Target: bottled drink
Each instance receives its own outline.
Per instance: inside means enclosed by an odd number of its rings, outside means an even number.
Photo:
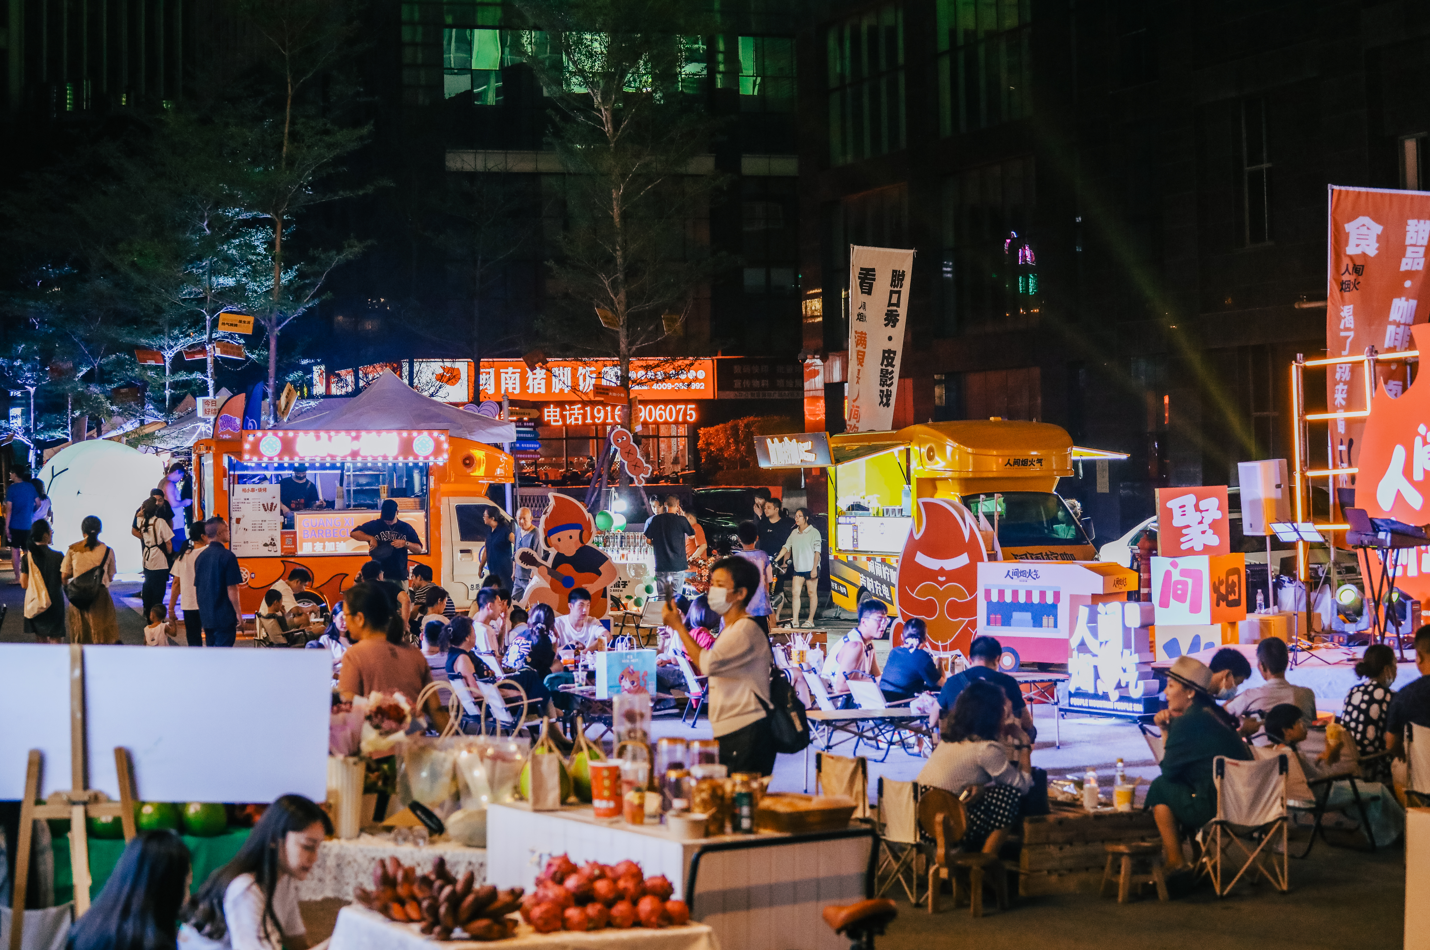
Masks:
[[[1255,613],[1260,614],[1265,612],[1264,597],[1263,592],[1259,589],[1257,590],[1256,609]]]
[[[1121,757],[1116,760],[1115,773],[1115,786],[1120,786],[1126,784],[1126,779],[1124,761]]]
[[[1096,810],[1099,805],[1099,791],[1096,770],[1090,767],[1086,772],[1083,789],[1083,803],[1086,810],[1090,812]]]

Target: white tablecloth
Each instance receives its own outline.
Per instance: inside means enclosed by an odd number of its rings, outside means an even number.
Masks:
[[[405,865],[418,867],[419,872],[430,870],[436,856],[442,855],[454,875],[459,876],[470,869],[479,883],[486,878],[486,850],[468,847],[449,842],[440,842],[421,847],[410,845],[397,845],[385,837],[362,834],[358,838],[346,840],[326,839],[320,847],[317,862],[307,879],[299,883],[299,900],[312,901],[330,898],[352,900],[356,887],[373,888],[373,870],[377,861],[392,856]]]
[[[635,950],[719,950],[719,945],[710,927],[696,924],[652,930],[643,928],[613,929],[583,933],[561,931],[549,934],[538,934],[525,923],[521,924],[515,937],[509,940],[486,943],[459,941],[438,942],[421,934],[417,924],[401,924],[393,922],[370,910],[354,905],[341,909],[328,950],[475,950],[479,948],[497,947],[515,950],[601,950],[608,947],[631,948]]]

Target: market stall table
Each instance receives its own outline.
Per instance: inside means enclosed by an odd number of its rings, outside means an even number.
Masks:
[[[1009,674],[1022,686],[1029,687],[1024,695],[1029,704],[1049,704],[1054,707],[1055,721],[1055,746],[1060,749],[1060,722],[1062,713],[1057,694],[1057,689],[1059,684],[1069,681],[1070,677],[1069,673],[1036,671],[1023,671]]]
[[[843,950],[847,943],[825,926],[820,915],[824,905],[850,903],[868,897],[875,849],[873,830],[857,823],[832,831],[803,834],[732,835],[685,841],[670,836],[663,825],[635,825],[596,819],[590,806],[535,813],[523,803],[491,805],[488,826],[488,883],[500,887],[532,887],[538,870],[549,856],[565,853],[578,864],[592,860],[612,863],[627,858],[640,864],[646,876],[666,875],[677,894],[689,902],[693,919],[710,925],[723,946],[745,950]]]
[[[395,857],[405,865],[415,866],[422,871],[430,870],[435,857],[442,856],[451,870],[459,876],[470,869],[478,881],[486,875],[487,853],[485,849],[468,847],[449,841],[438,842],[422,846],[396,843],[386,836],[363,834],[357,838],[348,840],[329,838],[320,845],[316,863],[306,879],[298,883],[299,900],[312,901],[333,898],[352,901],[355,888],[362,886],[372,887],[373,868],[379,859]]]
[[[576,933],[563,931],[540,935],[523,922],[514,938],[493,943],[456,940],[439,943],[419,932],[418,925],[397,923],[363,907],[351,904],[340,911],[327,950],[435,950],[472,950],[496,946],[516,950],[570,950],[618,947],[636,950],[720,950],[710,926],[694,924],[652,930],[639,927]]]

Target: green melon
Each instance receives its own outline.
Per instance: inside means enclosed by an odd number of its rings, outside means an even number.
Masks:
[[[173,803],[163,802],[143,802],[139,807],[136,819],[138,831],[178,830],[180,823],[180,815],[178,806]]]
[[[571,782],[575,795],[581,802],[589,804],[592,800],[590,765],[592,757],[588,757],[587,749],[582,749],[573,757],[570,771],[571,775]],[[594,761],[602,761],[604,757],[598,750],[592,750]]]
[[[212,837],[223,833],[227,826],[227,811],[223,803],[210,803],[190,802],[183,806],[181,813],[181,819],[184,833],[196,837]]]
[[[86,822],[88,833],[91,837],[102,839],[118,840],[124,838],[124,832],[122,820],[119,816],[105,817],[88,816]],[[136,817],[138,810],[138,806],[136,802]]]

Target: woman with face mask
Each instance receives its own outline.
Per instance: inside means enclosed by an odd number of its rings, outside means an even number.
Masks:
[[[695,669],[708,676],[710,723],[719,745],[720,762],[732,772],[754,772],[764,775],[772,774],[775,757],[767,716],[770,704],[769,685],[773,659],[768,637],[746,611],[753,593],[761,588],[760,570],[750,560],[730,556],[712,566],[707,598],[710,609],[721,617],[722,629],[711,647],[703,648],[689,630],[677,606],[667,599],[662,623],[677,633]]]

